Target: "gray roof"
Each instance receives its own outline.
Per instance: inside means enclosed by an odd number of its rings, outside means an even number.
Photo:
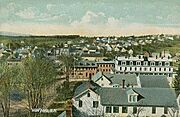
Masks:
[[[102,88],[100,91],[101,104],[104,106],[140,106],[146,106],[150,107],[154,106],[157,107],[173,107],[178,108],[177,102],[176,99],[176,95],[174,90],[169,88],[133,88],[133,91],[138,94],[138,102],[132,103],[128,102],[128,98],[127,91],[128,91],[132,88],[121,89],[123,88]]]
[[[96,82],[97,81],[101,78],[103,77],[101,76],[105,76],[112,84],[117,84],[122,85],[122,81],[125,80],[125,84],[126,86],[129,85],[133,86],[132,85],[134,86],[137,85],[137,78],[135,77],[138,77],[134,74],[104,74],[101,72],[99,72],[92,77],[92,81]]]
[[[66,117],[66,111],[64,111],[57,117]]]
[[[137,76],[134,74],[105,74],[110,80],[112,84],[118,84],[122,85],[122,81],[125,80],[125,84],[126,86],[129,85],[134,85],[132,86],[137,85]]]
[[[84,81],[82,84],[75,89],[74,96],[75,97],[84,92],[84,91],[88,91],[86,90],[90,89],[96,92],[97,91],[99,91],[97,90],[101,87],[100,86],[92,81]]]
[[[95,63],[99,64],[114,64],[116,62],[112,61],[99,61]]]
[[[163,75],[141,75],[140,74],[139,79],[140,77],[141,87],[149,88],[147,87],[161,88],[170,88],[170,87],[168,83],[167,77]]]
[[[75,65],[75,67],[97,67],[97,64],[95,62],[87,61],[79,61],[81,62],[76,62]]]
[[[92,81],[97,82],[95,81],[99,80],[102,76],[103,75],[101,71],[97,72],[93,77],[92,75],[92,79],[91,77]]]

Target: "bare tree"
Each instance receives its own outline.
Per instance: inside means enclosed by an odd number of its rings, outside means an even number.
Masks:
[[[8,64],[6,63],[2,63],[0,66],[0,104],[3,111],[3,116],[5,117],[9,117],[10,113],[10,94],[13,89],[14,86],[18,83],[17,80],[18,82],[17,76],[18,78],[18,67],[16,66],[17,67],[12,66],[8,66]]]
[[[43,107],[47,101],[47,97],[48,93],[46,92],[54,82],[56,77],[56,70],[54,66],[52,61],[51,61],[46,58],[39,58],[35,57],[37,58],[28,58],[24,61],[23,62],[22,72],[24,75],[23,84],[24,82],[24,89],[27,95],[28,104],[28,108],[30,112],[30,116],[37,116],[37,114],[35,113],[31,113],[32,109],[43,108]]]

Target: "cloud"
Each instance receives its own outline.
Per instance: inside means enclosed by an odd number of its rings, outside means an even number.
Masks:
[[[78,26],[89,25],[98,24],[103,22],[103,18],[104,20],[106,16],[105,15],[103,12],[96,13],[91,11],[87,11],[85,15],[79,20],[81,21],[77,21],[77,20],[72,22],[71,25],[74,26]]]
[[[136,35],[155,34],[163,34],[161,33],[168,34],[180,34],[180,27],[175,27],[177,28],[171,27],[160,27],[151,25],[137,24],[130,24],[124,27],[122,26],[117,26],[116,28],[112,28],[107,25],[88,25],[81,27],[76,27],[69,25],[64,25],[46,24],[28,24],[8,23],[10,24],[5,23],[3,24],[1,24],[0,31],[14,32],[19,33],[38,35],[56,35],[63,34],[61,35],[70,34],[75,34],[89,36],[113,36],[132,35]]]
[[[36,16],[36,12],[35,14],[34,8],[30,7],[29,7],[25,9],[16,13],[16,15],[24,19],[34,19]]]
[[[47,4],[47,6],[46,7],[48,11],[49,9],[49,11],[53,9],[53,8],[57,6],[54,4]]]
[[[67,14],[54,14],[43,12],[40,13],[38,10],[33,7],[29,7],[25,9],[16,13],[15,15],[19,16],[20,18],[28,20],[32,20],[33,19],[37,21],[43,21],[41,22],[46,21],[56,20],[61,18]],[[52,4],[47,5],[50,7],[52,7]]]
[[[59,24],[57,25],[49,23],[45,24],[46,23],[22,23],[24,24],[17,23],[11,22],[13,23],[5,23],[1,24],[0,31],[14,32],[21,33],[37,35],[47,35],[70,34],[74,34],[90,36],[114,36],[131,35],[135,35],[156,34],[163,34],[161,33],[170,34],[180,34],[180,26],[174,27],[163,25],[158,26],[158,25],[143,24],[139,23],[130,23],[126,22],[123,18],[117,18],[110,16],[109,18],[105,13],[101,12],[96,13],[91,11],[87,11],[79,20],[72,21],[70,24]],[[28,13],[29,16],[24,17],[22,14],[22,12],[20,16],[23,16],[24,18],[32,18],[36,19],[39,21],[44,21],[55,20],[63,18],[65,14],[54,14],[42,13],[36,14],[38,13],[31,12],[32,8],[31,10],[30,8],[30,13]]]

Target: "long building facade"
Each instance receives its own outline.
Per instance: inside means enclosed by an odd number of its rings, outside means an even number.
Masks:
[[[152,57],[146,57],[148,56],[138,55],[140,56],[132,57],[124,57],[126,56],[120,57],[116,57],[115,60],[115,72],[118,73],[135,73],[137,75],[166,75],[168,77],[173,77],[173,62],[171,58],[169,57],[156,57],[158,56]]]

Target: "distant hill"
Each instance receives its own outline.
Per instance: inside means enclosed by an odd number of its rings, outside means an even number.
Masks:
[[[32,36],[29,34],[25,34],[12,32],[8,32],[0,31],[0,35],[3,36]]]

